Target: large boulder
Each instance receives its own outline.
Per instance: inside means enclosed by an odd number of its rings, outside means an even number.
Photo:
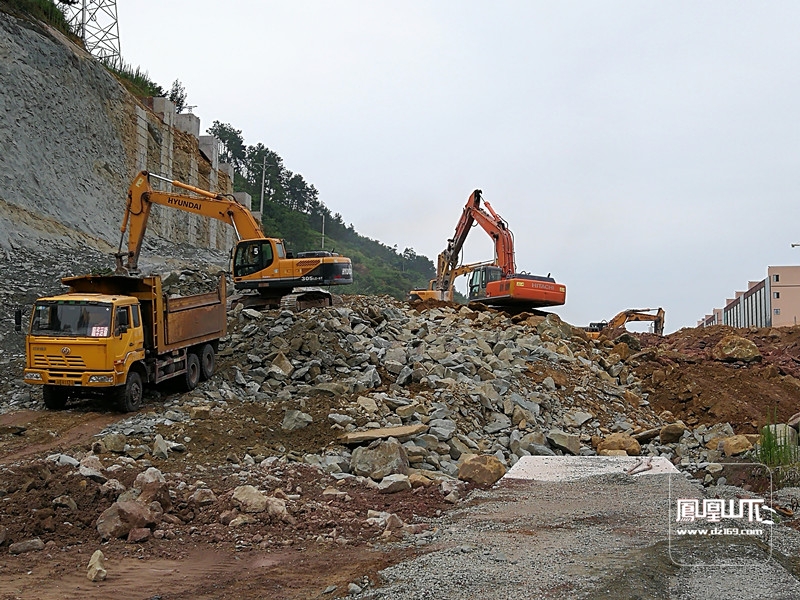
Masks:
[[[293,431],[304,428],[314,421],[311,415],[302,412],[298,410],[291,409],[286,411],[281,427],[285,431]]]
[[[492,455],[472,455],[464,460],[459,467],[458,472],[458,479],[479,485],[492,485],[506,474],[506,467],[502,464],[498,458]]]
[[[250,513],[260,513],[267,510],[267,496],[250,484],[236,487],[232,496],[233,501],[238,505],[243,512]]]
[[[627,455],[635,456],[640,454],[641,448],[639,442],[629,435],[621,432],[611,434],[598,443],[597,449],[598,453],[609,450],[624,450]]]
[[[712,357],[716,360],[728,362],[734,362],[739,361],[746,362],[761,361],[761,355],[755,343],[745,338],[732,334],[724,337],[715,345],[711,352]]]
[[[409,462],[407,454],[401,443],[395,438],[390,438],[386,440],[376,440],[367,447],[358,447],[353,451],[350,464],[350,471],[357,475],[369,477],[378,480],[392,474],[409,475]]]
[[[574,455],[578,455],[580,451],[580,438],[578,435],[570,434],[558,429],[551,429],[546,437],[548,442],[554,447]]]
[[[121,501],[113,504],[98,517],[96,526],[98,532],[104,540],[126,537],[131,530],[135,528],[151,527],[155,525],[156,521],[154,516],[147,506],[137,501]]]
[[[753,448],[753,446],[745,435],[736,435],[724,439],[723,443],[722,443],[725,456],[735,456],[743,453]]]
[[[677,422],[668,424],[661,428],[659,433],[660,443],[662,444],[677,443],[681,438],[686,430],[685,426],[681,423]]]

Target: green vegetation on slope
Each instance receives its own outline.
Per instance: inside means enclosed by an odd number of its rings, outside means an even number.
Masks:
[[[431,260],[408,247],[402,251],[356,233],[352,224],[347,225],[340,214],[331,212],[319,199],[319,191],[300,175],[287,169],[279,155],[260,143],[249,147],[244,144],[241,131],[216,120],[207,132],[223,141],[220,160],[235,166],[234,189],[249,193],[253,200],[253,209],[258,211],[263,187],[264,206],[261,212],[265,235],[284,238],[292,251],[325,249],[352,258],[354,271],[354,283],[341,293],[387,294],[400,299],[405,298],[412,288],[427,287],[429,279],[435,276],[435,269]],[[322,237],[324,219],[324,243]]]
[[[65,34],[74,37],[74,33],[71,29],[63,12],[55,3],[50,0],[2,0],[0,4],[4,5],[6,9],[11,11],[21,13],[48,24]]]

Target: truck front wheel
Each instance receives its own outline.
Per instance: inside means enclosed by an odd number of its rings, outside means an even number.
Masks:
[[[125,412],[134,412],[141,408],[143,401],[143,386],[142,379],[139,373],[135,371],[130,371],[125,385],[120,387],[118,391],[117,402],[119,409]]]
[[[67,398],[63,389],[58,386],[50,385],[43,385],[43,400],[46,407],[52,410],[61,410],[65,408]]]
[[[201,370],[200,361],[196,353],[191,352],[187,354],[186,363],[186,373],[184,374],[183,385],[186,391],[190,391],[196,388],[200,379]]]
[[[211,378],[215,369],[215,354],[213,346],[210,344],[205,344],[202,349],[200,358],[201,376],[201,380],[207,380]]]

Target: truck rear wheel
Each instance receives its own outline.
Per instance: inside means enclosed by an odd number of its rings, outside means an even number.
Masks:
[[[52,410],[61,410],[65,408],[67,399],[65,391],[61,387],[52,385],[43,385],[43,400],[46,407]]]
[[[117,393],[117,402],[119,409],[125,412],[131,412],[138,411],[141,407],[143,403],[143,386],[142,379],[139,373],[135,371],[130,371],[125,385],[120,387]]]
[[[196,353],[191,352],[187,354],[186,363],[186,373],[184,374],[183,385],[186,391],[190,391],[196,388],[200,379],[201,370],[200,361]]]
[[[201,376],[201,380],[207,380],[211,378],[215,369],[215,354],[213,346],[210,344],[205,344],[202,349],[200,358]]]

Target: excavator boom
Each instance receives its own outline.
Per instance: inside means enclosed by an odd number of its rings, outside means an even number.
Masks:
[[[261,299],[248,303],[253,306],[280,306],[281,299],[291,294],[295,286],[343,285],[353,283],[351,259],[326,251],[298,253],[296,257],[287,252],[283,239],[265,237],[260,224],[249,209],[234,199],[143,171],[134,178],[129,188],[126,208],[121,228],[122,234],[117,259],[117,273],[137,274],[139,257],[152,205],[156,204],[224,222],[234,228],[238,241],[232,255],[234,287],[241,290],[256,290]],[[192,194],[183,194],[154,190],[150,183],[150,178],[161,180]],[[313,290],[314,305],[318,305],[324,295],[331,304],[331,294],[322,290]],[[124,236],[128,230],[128,252],[122,251]],[[297,306],[303,307],[303,296],[298,298]]]
[[[120,251],[117,255],[117,270],[123,269],[132,273],[138,272],[138,261],[149,218],[150,211],[153,204],[162,205],[205,217],[220,220],[234,227],[238,240],[265,238],[262,228],[250,211],[234,199],[210,192],[184,183],[142,171],[136,176],[129,188],[126,208],[121,229],[123,235],[129,225],[128,250],[126,254],[121,253],[122,239],[120,241]],[[150,178],[158,179],[169,183],[176,187],[191,191],[194,195],[173,194],[154,190],[150,184]]]

